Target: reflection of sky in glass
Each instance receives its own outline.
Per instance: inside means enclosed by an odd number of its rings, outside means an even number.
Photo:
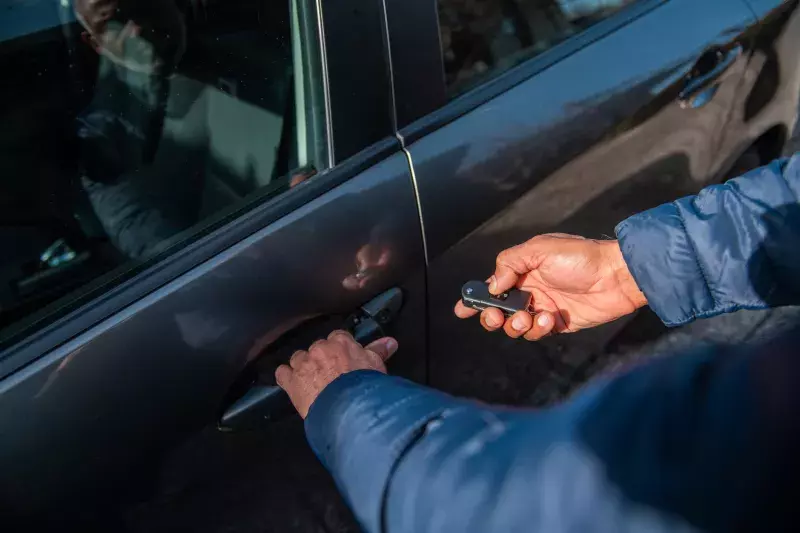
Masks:
[[[58,10],[61,0],[0,0],[0,42],[9,40],[57,26],[60,22]],[[72,16],[70,9],[70,17]]]

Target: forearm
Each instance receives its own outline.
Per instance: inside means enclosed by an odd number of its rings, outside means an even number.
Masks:
[[[798,408],[789,391],[800,374],[790,343],[766,348],[761,356],[718,349],[663,360],[590,387],[564,406],[544,411],[509,411],[460,401],[403,380],[368,371],[344,376],[324,391],[306,419],[309,441],[334,478],[366,532],[413,533],[444,530],[472,532],[535,530],[617,531],[621,529],[690,530],[692,525],[712,532],[736,529],[777,503],[774,493],[792,472],[782,469],[796,449]]]
[[[696,196],[684,198],[632,217],[619,225],[617,231],[622,251],[629,268],[652,308],[667,325],[680,325],[692,320],[746,308],[753,309],[800,303],[800,206],[797,201],[800,190],[800,156],[789,160],[780,160],[720,186],[709,187]]]
[[[306,421],[306,431],[309,442],[316,454],[335,479],[340,490],[363,528],[370,533],[382,531],[381,526],[387,489],[399,462],[408,449],[412,447],[429,424],[449,408],[457,406],[460,402],[443,394],[398,378],[371,371],[359,371],[343,375],[323,390],[310,409]]]

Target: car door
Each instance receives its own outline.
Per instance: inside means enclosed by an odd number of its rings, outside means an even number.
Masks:
[[[599,350],[621,325],[531,344],[485,333],[476,322],[455,320],[451,310],[465,281],[486,278],[492,271],[497,252],[544,232],[565,232],[610,239],[616,223],[634,213],[699,189],[720,173],[719,143],[747,61],[747,30],[756,20],[743,0],[667,0],[541,1],[491,0],[472,2],[440,0],[414,2],[413,47],[408,28],[409,3],[389,2],[389,19],[400,135],[412,161],[425,232],[429,269],[431,384],[457,393],[510,403],[537,403],[536,386],[569,376]]]
[[[331,2],[237,0],[232,2],[137,3],[138,12],[108,21],[103,31],[125,41],[121,48],[107,48],[106,34],[75,22],[73,7],[87,21],[92,14],[69,2],[21,2],[12,7],[23,17],[37,17],[39,8],[61,11],[63,37],[48,51],[49,64],[66,68],[16,75],[7,71],[3,86],[38,97],[21,111],[4,107],[3,117],[46,129],[38,146],[2,146],[5,187],[34,207],[26,224],[7,219],[2,230],[7,249],[17,252],[4,257],[4,296],[0,377],[0,515],[70,517],[102,503],[112,505],[157,474],[161,457],[193,432],[211,424],[235,429],[249,414],[262,421],[286,412],[287,399],[275,390],[272,371],[292,353],[335,328],[350,326],[361,333],[393,333],[404,347],[392,370],[413,379],[425,380],[424,259],[420,223],[408,163],[393,132],[388,72],[379,6],[367,1]],[[71,186],[71,194],[55,194],[55,189],[21,187],[27,175],[10,169],[56,169],[64,159],[64,175],[52,171],[48,180]],[[3,60],[19,63],[42,36],[33,30],[2,49]],[[89,73],[73,86],[61,71]],[[53,202],[70,215],[60,219],[45,208]],[[31,121],[35,111],[44,109],[49,120]]]
[[[787,141],[795,139],[800,93],[800,44],[798,40],[800,33],[800,8],[797,2],[778,0],[747,0],[760,21],[754,36],[748,66],[741,83],[738,102],[733,108],[733,113],[726,129],[720,152],[730,154],[734,161],[737,157],[731,176],[779,157],[785,148],[792,154],[795,149],[786,146]]]

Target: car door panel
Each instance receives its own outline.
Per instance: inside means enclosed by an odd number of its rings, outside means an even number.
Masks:
[[[747,0],[747,2],[759,19],[763,19],[771,14],[775,10],[792,3],[792,0]]]
[[[753,36],[747,68],[742,79],[736,102],[732,107],[730,120],[726,128],[720,152],[728,157],[721,168],[732,167],[731,176],[753,167],[753,163],[762,164],[780,156],[787,141],[791,139],[798,115],[798,100],[800,96],[800,18],[798,1],[781,2],[777,1],[748,1],[760,18],[759,23],[752,31]]]
[[[738,38],[754,21],[752,13],[743,2],[674,0],[667,2],[641,2],[625,24],[598,38],[589,34],[568,53],[569,40],[551,51],[559,58],[551,61],[548,52],[485,84],[493,91],[506,78],[514,81],[510,88],[408,146],[417,180],[430,264],[431,382],[452,391],[498,401],[530,402],[535,388],[550,372],[563,373],[583,363],[618,330],[620,324],[535,345],[485,334],[477,323],[456,321],[451,311],[462,283],[490,275],[497,252],[542,233],[560,231],[600,238],[613,236],[614,224],[631,214],[696,190],[711,179],[717,166],[717,147],[747,61]],[[692,72],[700,70],[709,54],[725,56],[731,50],[735,55],[713,85],[713,94],[694,109],[678,102]],[[437,113],[462,108],[480,89],[459,98]],[[534,77],[519,81],[519,72],[539,62],[543,66]],[[408,127],[412,138],[417,124]]]
[[[323,332],[319,328],[304,329],[304,323],[318,317],[346,315],[383,290],[395,286],[403,287],[406,305],[393,328],[409,358],[398,357],[395,370],[414,379],[424,380],[424,287],[423,256],[418,215],[405,155],[396,153],[352,179],[248,237],[0,382],[0,463],[4,464],[0,500],[14,509],[30,510],[86,489],[108,486],[132,476],[131,466],[148,464],[156,469],[158,455],[188,433],[212,421],[220,413],[230,389],[247,365],[260,358],[275,359],[273,367],[287,359],[292,350],[306,346]],[[291,342],[283,342],[279,354],[270,349],[273,342],[293,331]],[[380,258],[363,268],[364,256]]]

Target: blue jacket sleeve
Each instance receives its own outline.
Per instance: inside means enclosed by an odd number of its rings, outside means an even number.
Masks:
[[[696,196],[684,198],[631,217],[620,224],[616,230],[624,256],[633,276],[648,299],[651,308],[669,326],[681,325],[691,321],[741,309],[754,309],[800,303],[800,205],[797,200],[800,189],[800,154],[790,159],[779,160],[722,185],[708,187]]]
[[[369,371],[346,374],[325,389],[314,404],[305,423],[312,447],[330,472],[366,532],[407,533],[445,532],[474,533],[506,532],[731,531],[759,530],[765,518],[778,521],[793,510],[793,501],[783,508],[781,494],[790,494],[800,468],[796,452],[800,439],[800,399],[792,392],[800,375],[800,361],[793,352],[797,335],[790,342],[765,347],[762,354],[738,352],[730,348],[706,349],[681,357],[668,358],[595,384],[562,406],[542,411],[498,409],[458,400],[400,379]]]

